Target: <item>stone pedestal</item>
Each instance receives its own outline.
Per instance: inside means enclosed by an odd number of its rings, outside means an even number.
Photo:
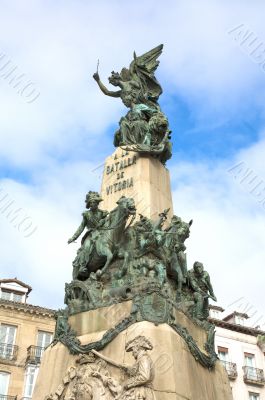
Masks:
[[[105,164],[102,182],[101,194],[103,199],[100,208],[110,211],[116,206],[116,202],[122,195],[134,198],[137,210],[137,212],[151,219],[156,219],[159,213],[170,207],[168,215],[169,219],[173,214],[173,207],[171,193],[169,172],[166,167],[162,165],[160,161],[148,155],[145,156],[138,153],[124,151],[119,147],[111,156],[106,159]]]
[[[166,323],[157,326],[153,323],[146,321],[134,323],[121,332],[99,352],[117,363],[131,365],[135,362],[131,354],[125,351],[125,344],[139,335],[142,335],[149,339],[153,346],[153,350],[148,353],[153,361],[155,374],[152,384],[156,400],[233,400],[227,374],[220,362],[216,363],[214,369],[210,371],[195,360],[183,338],[179,335]],[[64,388],[70,383],[65,377],[70,367],[75,365],[76,356],[70,355],[69,350],[62,343],[58,343],[53,347],[49,347],[45,352],[33,396],[33,400],[44,400],[49,393],[63,393]],[[76,330],[78,337],[83,345],[100,340],[105,332],[112,328],[131,311],[132,301],[127,301],[113,306],[85,312],[70,317],[69,321],[72,328]],[[175,318],[193,337],[201,351],[205,351],[204,346],[206,338],[205,330],[195,324],[183,312],[175,310]],[[126,374],[118,368],[107,363],[109,376],[123,383]],[[64,395],[59,396],[55,395],[54,399],[65,399]],[[106,398],[102,395],[97,400]],[[92,397],[82,397],[89,400]]]

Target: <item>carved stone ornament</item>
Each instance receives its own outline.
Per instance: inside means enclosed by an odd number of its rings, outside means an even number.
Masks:
[[[86,354],[79,355],[75,364],[69,368],[61,383],[58,387],[55,392],[45,397],[45,400],[88,400],[96,399],[109,400],[113,399],[126,400],[132,400],[139,399],[152,400],[154,397],[152,386],[155,374],[154,367],[152,360],[148,353],[153,347],[149,339],[143,336],[137,336],[126,344],[125,348],[126,352],[132,352],[135,362],[133,365],[125,365],[112,360],[94,350]],[[109,370],[109,365],[118,369],[116,376],[112,376]]]
[[[152,292],[154,293],[149,294],[144,297],[143,297],[142,301],[139,306],[140,308],[140,312],[143,319],[144,320],[156,323],[157,324],[161,323],[168,322],[169,312],[169,308],[171,308],[169,304],[165,298],[156,292]]]
[[[179,305],[170,301],[164,294],[153,292],[151,295],[137,295],[134,299],[132,306],[131,313],[116,325],[103,334],[102,338],[94,342],[82,345],[79,340],[71,329],[66,319],[65,335],[59,335],[55,334],[55,338],[51,345],[53,346],[59,341],[67,347],[70,353],[74,355],[81,354],[85,354],[91,351],[104,349],[115,338],[126,329],[137,322],[145,321],[147,320],[156,324],[166,323],[173,328],[175,332],[183,338],[194,358],[204,367],[208,369],[212,369],[217,359],[214,346],[215,326],[206,321],[202,322],[198,320],[193,321],[198,325],[207,331],[207,341],[204,347],[206,352],[203,352],[198,346],[190,333],[176,321],[172,311],[175,309],[182,312],[188,316],[190,315]]]

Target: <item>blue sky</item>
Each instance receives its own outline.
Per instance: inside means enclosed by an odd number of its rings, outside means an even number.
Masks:
[[[27,238],[12,225],[4,213],[0,214],[1,248],[1,276],[6,278],[15,276],[33,286],[32,303],[56,307],[62,306],[64,283],[71,279],[71,263],[77,247],[65,244],[79,224],[85,193],[89,190],[100,190],[100,166],[113,150],[112,139],[120,118],[126,111],[119,99],[109,98],[100,93],[92,77],[99,59],[99,73],[105,84],[110,72],[129,65],[134,49],[138,55],[163,42],[164,48],[157,75],[164,91],[159,103],[169,119],[173,141],[173,158],[168,162],[171,178],[175,213],[185,218],[194,218],[194,223],[188,245],[188,259],[190,267],[197,258],[205,262],[206,269],[210,272],[219,302],[224,307],[242,296],[263,316],[264,304],[263,288],[264,284],[265,210],[259,201],[262,197],[246,182],[242,183],[227,170],[243,160],[245,170],[251,169],[257,180],[265,179],[264,151],[265,147],[265,70],[263,63],[265,49],[264,4],[260,1],[202,1],[166,0],[162,3],[150,0],[134,1],[49,1],[1,1],[0,34],[0,188],[31,218],[32,227],[37,226],[36,232]],[[19,94],[5,78],[6,70],[1,70],[1,54],[33,83],[32,87],[40,94],[36,101],[27,104],[28,97]]]

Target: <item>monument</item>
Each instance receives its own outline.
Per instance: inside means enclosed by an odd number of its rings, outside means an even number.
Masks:
[[[163,90],[154,75],[164,46],[160,45],[141,56],[134,54],[129,69],[123,68],[121,73],[112,72],[109,82],[119,89],[115,91],[108,90],[101,81],[98,72],[93,75],[104,95],[120,98],[129,111],[120,119],[119,127],[114,136],[114,144],[117,148],[113,155],[107,158],[103,174],[101,194],[89,190],[86,196],[86,209],[83,213],[80,226],[68,241],[69,245],[82,235],[80,246],[73,262],[73,280],[65,285],[65,309],[58,311],[55,336],[52,344],[46,349],[34,391],[33,400],[86,400],[90,399],[127,400],[232,400],[232,395],[227,375],[214,350],[214,326],[208,321],[209,311],[209,298],[216,301],[210,277],[201,262],[195,261],[192,268],[188,269],[185,243],[190,234],[192,220],[184,221],[178,216],[173,214],[169,174],[165,165],[172,153],[168,120],[157,102]]]

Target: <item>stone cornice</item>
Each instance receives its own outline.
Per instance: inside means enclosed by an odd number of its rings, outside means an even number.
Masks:
[[[0,308],[10,309],[18,311],[23,311],[21,312],[27,313],[45,316],[46,317],[55,318],[55,310],[43,307],[31,305],[31,304],[17,302],[8,300],[0,299]]]
[[[250,327],[245,326],[237,324],[236,324],[222,320],[211,318],[207,319],[213,324],[218,327],[220,327],[228,330],[235,331],[245,334],[248,334],[252,336],[265,335],[265,332],[261,330]]]

